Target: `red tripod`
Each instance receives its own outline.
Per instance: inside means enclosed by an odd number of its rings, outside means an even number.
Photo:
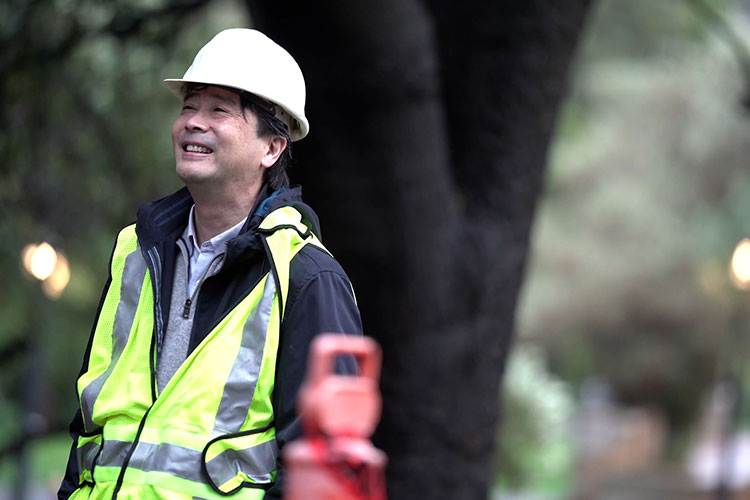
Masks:
[[[289,479],[285,489],[285,500],[386,500],[385,485],[385,454],[373,446],[369,439],[379,421],[382,404],[378,386],[381,358],[379,346],[371,338],[336,334],[324,334],[316,338],[311,346],[307,378],[301,389],[298,404],[305,434],[301,439],[287,445],[282,453]],[[337,375],[334,371],[337,356],[352,355],[359,362],[359,375]]]

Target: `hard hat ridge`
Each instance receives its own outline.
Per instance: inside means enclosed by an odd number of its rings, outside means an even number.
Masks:
[[[304,78],[298,64],[288,52],[265,35],[257,30],[241,28],[233,28],[222,31],[201,48],[183,77],[179,79],[164,79],[164,85],[178,97],[184,99],[187,84],[193,83],[224,86],[248,92],[277,105],[276,116],[288,125],[292,142],[301,139],[309,132],[309,124],[304,113],[306,94]]]

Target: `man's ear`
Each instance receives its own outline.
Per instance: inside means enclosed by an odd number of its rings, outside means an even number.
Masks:
[[[274,165],[287,146],[287,140],[281,136],[272,136],[267,143],[266,153],[261,160],[261,164],[264,168],[268,168]]]

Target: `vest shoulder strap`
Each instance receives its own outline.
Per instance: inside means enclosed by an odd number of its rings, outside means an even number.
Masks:
[[[264,243],[267,255],[271,263],[273,275],[279,292],[279,302],[282,322],[283,321],[289,287],[290,275],[290,264],[295,255],[306,245],[311,244],[330,254],[317,237],[302,221],[301,213],[293,207],[287,206],[275,210],[266,216],[259,226],[259,231],[264,237]]]

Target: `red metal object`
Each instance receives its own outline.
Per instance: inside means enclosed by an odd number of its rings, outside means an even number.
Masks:
[[[284,500],[386,500],[385,483],[386,455],[371,444],[370,438],[379,420],[382,405],[378,384],[381,360],[380,348],[375,341],[367,337],[332,334],[322,334],[316,338],[311,346],[307,378],[300,391],[298,406],[305,434],[302,438],[287,445],[283,451],[287,477]],[[358,361],[359,373],[354,375],[339,375],[335,373],[336,357],[352,355]]]

